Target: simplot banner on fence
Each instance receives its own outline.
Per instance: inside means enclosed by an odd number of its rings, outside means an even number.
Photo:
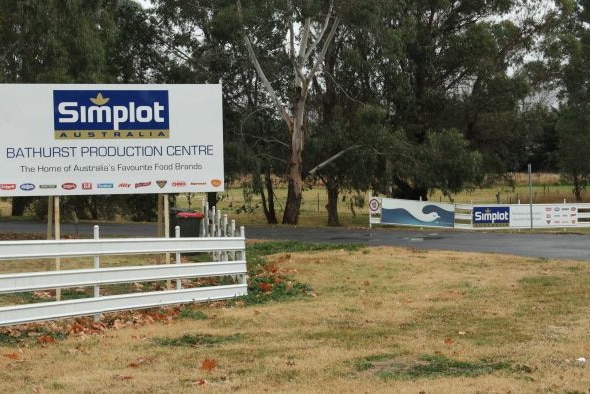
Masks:
[[[541,228],[590,227],[590,204],[577,203],[571,204],[535,204],[531,205],[523,204],[447,204],[408,200],[375,197],[371,197],[369,201],[369,224],[401,225],[427,227],[452,227],[464,229],[506,229],[510,228],[519,229],[531,227],[531,210],[532,212],[532,228]]]
[[[220,191],[224,190],[222,99],[221,85],[104,85],[0,84],[0,196],[163,193],[200,192]]]

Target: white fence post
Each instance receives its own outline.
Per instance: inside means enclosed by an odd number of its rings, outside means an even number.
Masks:
[[[94,269],[99,271],[100,267],[100,256],[96,255],[94,257]],[[99,238],[99,227],[100,226],[96,225],[93,228],[93,239],[98,240]],[[95,284],[94,289],[94,297],[96,298],[100,297],[100,286]],[[95,313],[94,318],[95,322],[100,320],[100,314],[96,314]]]
[[[180,233],[180,226],[176,225],[178,226],[175,226],[175,238],[180,238],[181,234]],[[177,265],[181,264],[181,253],[177,252],[176,253],[176,263]],[[181,289],[181,280],[182,279],[178,278],[176,280],[176,289],[179,290]]]

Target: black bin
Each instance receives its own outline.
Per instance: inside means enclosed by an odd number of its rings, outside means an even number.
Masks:
[[[170,237],[175,237],[175,227],[180,226],[180,237],[199,237],[201,230],[201,222],[204,217],[204,213],[193,211],[186,211],[175,209],[170,211]]]

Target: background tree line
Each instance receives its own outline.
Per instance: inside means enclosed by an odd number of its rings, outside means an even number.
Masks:
[[[281,223],[297,225],[303,188],[321,181],[328,195],[328,225],[339,225],[338,202],[342,194],[370,190],[385,196],[426,200],[434,188],[449,196],[525,169],[530,162],[537,171],[558,171],[571,180],[577,200],[590,180],[589,97],[590,2],[586,0],[535,1],[531,0],[368,0],[361,2],[346,0],[154,0],[145,7],[131,0],[0,0],[0,82],[10,83],[223,83],[225,170],[228,180],[250,176],[252,189],[260,196],[268,223],[278,223],[274,177],[285,178],[289,190]],[[149,220],[155,216],[156,199],[152,195],[68,197],[63,203],[81,217],[107,216],[117,209],[131,213],[135,220]],[[33,199],[14,199],[13,214],[19,215]]]

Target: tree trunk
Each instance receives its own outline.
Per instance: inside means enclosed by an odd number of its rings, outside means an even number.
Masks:
[[[32,202],[32,198],[30,197],[16,197],[12,198],[12,207],[11,216],[23,216],[24,212],[28,205]]]
[[[325,179],[325,183],[328,195],[328,202],[326,206],[328,213],[328,226],[340,226],[339,218],[338,213],[338,207],[339,187],[337,183],[334,179],[330,178],[326,180]]]
[[[216,206],[217,200],[217,192],[208,192],[207,195],[207,200],[209,208],[210,209]]]
[[[270,168],[265,175],[265,186],[267,191],[268,199],[268,206],[265,210],[266,219],[268,224],[277,224],[278,220],[276,214],[274,203],[274,190],[271,177]]]
[[[573,177],[573,190],[576,201],[577,202],[581,202],[582,200],[581,191],[582,193],[582,187],[581,180],[577,173],[578,172],[574,172]]]
[[[298,224],[303,187],[302,164],[303,163],[302,154],[304,146],[304,119],[306,94],[307,90],[305,86],[296,88],[294,100],[294,110],[293,125],[290,144],[291,150],[288,171],[287,170],[288,182],[288,191],[286,205],[282,223],[294,225]]]
[[[297,160],[297,157],[292,156],[289,164],[288,175],[288,192],[282,224],[297,225],[300,212],[300,208],[302,199],[303,181],[301,171],[301,159]]]

